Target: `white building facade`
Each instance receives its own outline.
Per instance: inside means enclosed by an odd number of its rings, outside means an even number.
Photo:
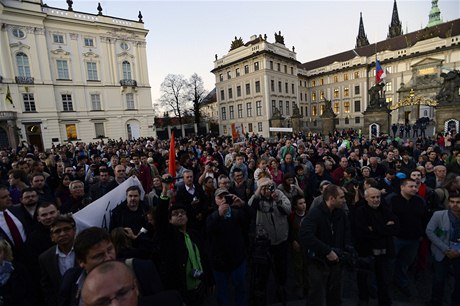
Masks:
[[[125,139],[154,136],[153,121],[153,112],[147,67],[146,44],[146,36],[149,32],[144,27],[141,18],[136,21],[102,15],[102,10],[97,14],[74,12],[72,8],[62,9],[49,7],[36,0],[26,2],[9,0],[0,0],[0,99],[4,102],[9,94],[14,104],[0,102],[0,146],[13,146],[24,139],[42,149],[50,148],[54,144],[69,141],[91,142],[99,139],[110,138],[117,139],[121,137]]]
[[[280,34],[276,34],[276,43],[269,43],[266,36],[254,36],[244,45],[240,39],[235,39],[228,54],[215,60],[213,72],[216,77],[216,88],[220,133],[224,135],[231,135],[231,124],[242,126],[245,133],[254,133],[269,136],[270,121],[276,107],[288,122],[293,110],[294,104],[298,102],[297,96],[298,86],[297,67],[300,63],[296,59],[296,54],[293,50],[289,50],[284,44],[284,39]]]
[[[275,136],[269,132],[275,107],[282,116],[283,127],[289,127],[294,105],[298,107],[301,117],[300,132],[316,131],[327,133],[332,131],[322,131],[321,117],[326,105],[326,100],[330,100],[333,111],[336,115],[335,124],[336,129],[364,128],[364,115],[369,103],[369,89],[375,85],[375,65],[377,57],[386,73],[384,95],[390,109],[392,123],[403,124],[412,124],[424,116],[434,121],[436,108],[429,105],[411,105],[403,107],[401,101],[412,95],[428,100],[435,100],[443,81],[442,74],[460,68],[460,19],[447,22],[431,22],[425,29],[403,34],[395,1],[387,39],[370,44],[365,34],[361,17],[356,48],[301,64],[296,59],[296,53],[284,47],[284,37],[275,33],[275,43],[268,42],[265,36],[253,37],[246,43],[236,37],[229,52],[220,58],[216,58],[212,72],[216,75],[216,89],[220,130],[222,135],[231,135],[230,126],[242,124],[245,132],[254,132],[265,137]]]

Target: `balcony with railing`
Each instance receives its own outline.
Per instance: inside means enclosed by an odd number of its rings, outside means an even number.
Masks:
[[[15,78],[16,83],[19,84],[34,84],[34,79],[33,77],[17,76]]]
[[[132,79],[123,79],[121,80],[120,81],[120,85],[124,87],[137,87],[137,81]]]

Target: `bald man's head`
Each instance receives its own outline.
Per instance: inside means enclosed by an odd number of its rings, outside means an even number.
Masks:
[[[118,304],[116,305],[125,306],[137,306],[139,293],[135,276],[130,268],[122,262],[114,261],[107,261],[100,264],[90,271],[85,280],[82,291],[83,306],[92,306],[109,305],[113,300],[117,300]]]

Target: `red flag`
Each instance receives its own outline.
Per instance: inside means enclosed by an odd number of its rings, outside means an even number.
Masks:
[[[170,143],[169,158],[169,174],[173,177],[177,176],[176,175],[176,163],[175,148],[175,144],[174,131],[172,131]]]

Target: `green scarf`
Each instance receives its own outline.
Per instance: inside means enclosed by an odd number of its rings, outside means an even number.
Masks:
[[[186,264],[186,284],[187,290],[193,290],[197,288],[201,284],[201,280],[196,278],[192,276],[192,271],[195,270],[203,271],[201,263],[199,250],[196,246],[191,240],[188,234],[184,233],[185,242],[188,253],[188,260]]]

